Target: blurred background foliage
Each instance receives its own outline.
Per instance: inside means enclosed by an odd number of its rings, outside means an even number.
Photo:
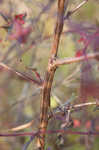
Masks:
[[[57,12],[57,1],[55,0],[0,0],[0,12],[8,16],[13,18],[17,14],[27,13],[27,15],[25,24],[26,26],[31,25],[33,29],[31,33],[28,37],[25,43],[20,43],[15,40],[11,40],[8,38],[10,33],[6,32],[4,28],[0,28],[0,61],[6,64],[14,69],[24,73],[28,73],[31,77],[36,78],[33,72],[26,67],[36,68],[40,75],[44,80],[44,75],[47,67],[48,61],[53,40],[53,35],[55,27]],[[34,131],[38,128],[39,124],[40,103],[41,95],[41,89],[36,85],[18,78],[9,72],[4,72],[1,68],[0,75],[0,133],[6,132],[8,128],[9,129],[26,123],[33,120],[33,125],[29,128],[23,130],[25,131]],[[51,107],[53,109],[59,105],[59,103],[63,103],[69,99],[73,93],[77,98],[72,101],[71,104],[79,103],[80,83],[80,64],[70,64],[65,66],[58,68],[55,74],[52,90]],[[47,139],[46,148],[50,147],[51,150],[86,150],[99,150],[99,137],[91,136],[67,135],[62,136],[63,139],[58,138],[58,135],[51,134],[47,135]],[[82,8],[70,17],[70,19],[78,23],[86,22],[90,24],[94,24],[99,26],[99,0],[89,0]],[[75,112],[71,115],[75,125],[75,119],[78,126],[74,126],[70,130],[79,131],[86,131],[90,130],[91,125],[88,127],[86,127],[86,122],[96,119],[96,125],[99,132],[99,124],[98,111],[95,112],[93,111],[94,107],[89,107],[84,111]],[[72,34],[68,34],[64,33],[61,38],[58,55],[59,58],[70,57],[75,56],[76,51],[82,47],[78,42],[79,36]],[[2,137],[0,140],[0,150],[21,150],[25,143],[30,139],[27,137],[12,137],[8,138]],[[49,125],[49,129],[60,129],[61,121],[51,120]],[[77,6],[82,0],[70,0],[68,10],[71,10]],[[30,145],[28,149],[31,150],[35,150],[36,145],[35,140]],[[0,16],[0,26],[2,26],[6,23],[2,16]],[[65,22],[64,31],[68,31],[69,27],[66,20]],[[94,76],[99,76],[97,68]],[[92,97],[88,99],[93,102],[94,100]],[[96,69],[98,65],[98,64],[95,60]],[[68,77],[73,74],[73,77]]]

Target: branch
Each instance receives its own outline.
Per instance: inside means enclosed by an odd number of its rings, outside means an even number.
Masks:
[[[58,0],[58,12],[56,24],[55,30],[54,39],[52,46],[50,59],[49,60],[48,67],[46,73],[44,82],[43,87],[41,104],[40,121],[40,137],[39,137],[37,142],[37,146],[40,150],[44,150],[45,142],[45,138],[48,122],[48,110],[50,106],[50,97],[51,89],[53,81],[54,75],[56,70],[56,66],[55,68],[50,68],[51,64],[52,63],[54,59],[57,55],[59,44],[61,34],[63,29],[64,19],[64,13],[67,7],[66,8],[68,1],[69,0]]]
[[[39,133],[37,132],[23,132],[21,133],[11,133],[13,134],[9,133],[0,133],[0,137],[11,137],[24,136],[33,136],[34,135],[35,136]]]
[[[8,131],[15,131],[13,132],[25,129],[31,127],[33,125],[34,121],[33,120],[28,123],[18,126],[14,128],[8,129]]]
[[[20,78],[25,80],[31,82],[40,86],[42,85],[42,82],[34,79],[28,75],[24,73],[22,73],[13,69],[5,64],[1,62],[0,63],[0,72],[2,70],[7,71],[13,74],[15,74]]]
[[[58,130],[49,130],[45,133],[51,134],[60,133],[68,134],[77,135],[95,135],[99,136],[99,132],[83,132],[77,131],[73,131],[67,130],[69,131],[65,130],[60,130],[62,129]],[[21,133],[11,133],[13,134],[9,133],[0,133],[0,137],[11,137],[24,136],[38,136],[39,133],[37,132],[23,132]]]
[[[67,134],[76,135],[74,134],[79,135],[95,135],[99,136],[99,132],[90,132],[92,131],[86,132],[75,131],[67,130],[69,131],[65,130],[60,130],[62,129],[58,130],[50,130],[47,132],[51,134],[60,133]]]
[[[97,102],[80,103],[82,104],[68,105],[68,103],[66,103],[58,106],[57,108],[55,108],[55,110],[53,111],[53,114],[52,113],[49,113],[49,116],[48,116],[49,119],[51,119],[52,117],[55,117],[55,115],[63,115],[64,114],[64,111],[70,110],[71,111],[71,110],[76,110],[77,108],[85,107],[85,106],[90,106],[90,105],[97,105]],[[54,114],[54,115],[53,115]]]
[[[64,20],[68,19],[71,15],[80,9],[84,4],[88,2],[88,0],[84,0],[84,1],[80,3],[77,7],[72,10],[67,12],[66,17],[65,15]]]
[[[76,109],[74,108],[78,108],[88,106],[93,105],[97,105],[97,102],[89,102],[87,103],[77,104],[72,107],[72,108]]]
[[[92,59],[97,57],[98,55],[99,57],[99,52],[97,53],[91,53],[86,55],[86,58],[85,56],[77,57],[73,57],[61,59],[58,59],[54,60],[52,64],[51,65],[52,68],[61,66],[62,65],[68,64],[75,63],[83,61],[85,61],[87,57],[87,59]]]

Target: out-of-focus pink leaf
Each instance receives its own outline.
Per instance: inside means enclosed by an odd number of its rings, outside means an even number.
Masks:
[[[22,14],[19,14],[14,16],[14,20],[18,22],[20,24],[24,24],[26,22],[24,20],[27,15],[26,13]]]
[[[73,127],[76,128],[80,127],[81,126],[81,122],[77,119],[74,119],[73,122]]]
[[[30,25],[26,27],[23,26],[24,23],[25,25],[25,18],[27,14],[26,13],[22,14],[15,15],[13,19],[9,21],[7,25],[0,26],[5,29],[6,29],[6,30],[8,33],[8,39],[11,40],[16,40],[20,43],[24,43],[27,42],[27,39],[32,30],[32,29],[31,25]]]
[[[77,51],[75,56],[78,57],[83,56],[83,50],[79,50]]]
[[[88,48],[92,49],[94,51],[99,51],[99,27],[98,27],[94,25],[85,24],[79,23],[78,24],[73,22],[69,21],[69,24],[70,32],[78,34],[80,37],[80,38],[78,42],[81,43],[81,42],[83,43],[83,47],[82,50],[77,51],[76,53],[76,57],[81,57],[79,56],[85,55],[85,62],[82,63],[81,70],[81,78],[80,91],[80,95],[81,101],[86,102],[84,101],[88,100],[88,97],[93,97],[99,99],[99,83],[94,77],[92,70],[92,65],[91,65],[89,60],[88,60],[86,55],[87,51]],[[95,58],[98,60],[99,60],[99,58]]]
[[[12,31],[9,35],[9,39],[12,40],[16,40],[21,43],[25,43],[26,42],[28,37],[32,30],[32,27],[31,26],[25,27],[23,27],[21,23],[19,21],[15,20],[14,20],[13,24]]]
[[[94,77],[92,70],[92,68],[91,64],[90,64],[87,62],[83,62],[81,69],[81,80],[80,91],[80,95],[81,101],[83,101],[84,102],[88,100],[88,97],[93,97],[99,99],[99,82],[97,81],[96,80]]]
[[[94,50],[92,51],[98,51],[99,49],[99,27],[96,27],[98,26],[88,24],[76,23],[69,21],[68,23],[70,32],[69,30],[69,32],[78,34],[80,37],[81,38],[77,41],[80,42],[78,43],[83,42],[84,46],[83,50],[84,48],[86,51],[88,47],[90,47]]]

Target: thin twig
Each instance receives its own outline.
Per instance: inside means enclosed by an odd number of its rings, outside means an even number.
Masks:
[[[81,104],[70,105],[70,106],[68,106],[68,103],[66,103],[59,106],[55,109],[53,113],[54,113],[54,116],[59,114],[59,115],[62,115],[64,113],[64,110],[67,111],[67,110],[70,110],[71,111],[71,110],[76,110],[77,108],[85,107],[85,106],[97,105],[97,102],[88,102],[88,103],[81,103]],[[48,118],[49,117],[50,120],[53,116],[52,114],[49,114]],[[63,109],[65,109],[63,110]],[[62,110],[63,110],[63,111]]]
[[[99,132],[87,132],[75,131],[67,130],[69,131],[65,130],[60,130],[62,129],[58,130],[48,130],[46,133],[50,134],[61,133],[75,135],[95,135],[99,136]],[[24,132],[20,133],[11,133],[13,134],[9,133],[0,133],[0,137],[13,137],[26,136],[38,136],[39,132]]]
[[[68,64],[75,63],[79,62],[84,61],[86,60],[85,56],[81,56],[79,57],[70,57],[61,59],[57,59],[53,61],[53,65],[52,63],[51,66],[52,68],[61,66],[62,65]],[[99,57],[99,52],[97,53],[98,52],[94,53],[91,53],[86,55],[87,59],[92,59],[97,57],[98,55]]]
[[[8,129],[8,131],[17,131],[25,129],[31,127],[33,125],[34,121],[32,120],[31,122],[18,126],[14,128]]]
[[[88,0],[84,0],[84,1],[80,3],[77,7],[72,10],[67,12],[66,17],[65,15],[64,20],[68,19],[69,17],[81,8],[84,4],[88,2]]]
[[[11,73],[15,74],[19,77],[27,81],[31,82],[40,86],[42,85],[41,81],[36,80],[31,77],[25,73],[22,73],[13,69],[5,64],[1,62],[0,63],[0,68],[1,66],[0,70],[4,69],[2,70],[9,71]]]
[[[95,102],[89,102],[87,103],[77,104],[73,106],[74,109],[77,108],[88,106],[93,105],[97,105],[97,103]]]

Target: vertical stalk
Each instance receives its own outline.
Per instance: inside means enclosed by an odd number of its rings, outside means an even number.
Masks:
[[[63,29],[64,19],[64,13],[67,7],[66,5],[67,5],[68,0],[58,0],[58,12],[56,24],[54,36],[54,40],[52,45],[51,54],[50,58],[49,59],[47,70],[45,76],[45,78],[42,91],[41,107],[40,118],[40,135],[38,139],[38,146],[40,150],[44,150],[45,142],[45,137],[48,124],[48,112],[50,105],[50,97],[51,89],[53,81],[54,76],[56,69],[56,67],[51,67],[51,65],[53,62],[53,61],[57,55],[59,44],[61,34]]]

